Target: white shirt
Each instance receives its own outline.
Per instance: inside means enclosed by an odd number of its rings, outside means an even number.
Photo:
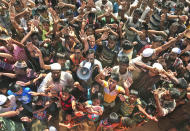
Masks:
[[[128,70],[127,69],[126,73],[122,74],[119,72],[119,66],[114,66],[112,69],[112,73],[118,74],[119,76],[119,80],[118,85],[124,87],[123,84],[126,80],[127,81],[127,85],[128,87],[126,88],[129,88],[133,82],[132,77],[132,73]]]
[[[95,4],[97,11],[102,12],[101,5],[102,7],[102,0],[97,0],[99,1],[95,2]],[[106,4],[104,5],[110,8],[112,11],[113,9],[113,4],[108,0]]]
[[[149,6],[147,6],[143,12],[140,19],[143,20],[145,20],[146,17],[150,10],[151,10]]]
[[[56,91],[58,92],[63,90],[67,87],[65,86],[72,86],[73,82],[73,78],[71,74],[67,72],[61,71],[61,73],[60,80],[58,82],[54,82],[52,78],[52,74],[51,72],[47,74],[47,75],[42,82],[39,87],[37,91],[38,92],[44,92],[46,91],[44,90],[50,86],[52,86],[55,87],[51,90]]]

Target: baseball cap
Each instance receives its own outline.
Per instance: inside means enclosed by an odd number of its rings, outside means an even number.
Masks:
[[[154,51],[155,50],[151,48],[147,48],[143,51],[142,56],[145,57],[149,57],[153,55]]]
[[[6,100],[7,102],[7,97],[6,96],[1,94],[0,97],[0,106],[4,104],[5,104]]]

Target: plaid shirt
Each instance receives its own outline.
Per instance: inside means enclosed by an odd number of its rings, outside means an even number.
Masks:
[[[179,58],[177,57],[172,65],[173,68],[174,66],[174,68],[179,66],[179,65],[183,64],[183,61]],[[169,58],[169,53],[165,53],[163,56],[164,59],[168,60]]]

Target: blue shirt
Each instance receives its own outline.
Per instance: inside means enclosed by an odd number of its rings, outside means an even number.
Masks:
[[[28,93],[32,90],[28,87],[22,87],[23,90],[21,95],[18,95],[14,93],[10,90],[8,90],[7,94],[9,95],[13,95],[17,97],[17,99],[23,103],[24,104],[30,103],[31,101],[31,95]]]

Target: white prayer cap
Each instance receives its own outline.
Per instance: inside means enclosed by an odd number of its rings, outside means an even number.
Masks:
[[[0,105],[6,104],[4,103],[7,101],[7,97],[4,95],[0,95]]]
[[[153,55],[154,51],[155,50],[151,48],[148,48],[144,49],[144,50],[142,54],[143,57],[149,57]]]
[[[53,70],[61,70],[61,65],[58,63],[54,63],[50,65],[52,71]]]
[[[57,130],[54,126],[50,126],[49,129],[49,131],[57,131]]]
[[[177,47],[173,48],[171,52],[178,54],[182,53],[181,52],[181,49]]]
[[[163,69],[163,66],[159,63],[154,63],[153,66],[155,68],[161,70]]]

